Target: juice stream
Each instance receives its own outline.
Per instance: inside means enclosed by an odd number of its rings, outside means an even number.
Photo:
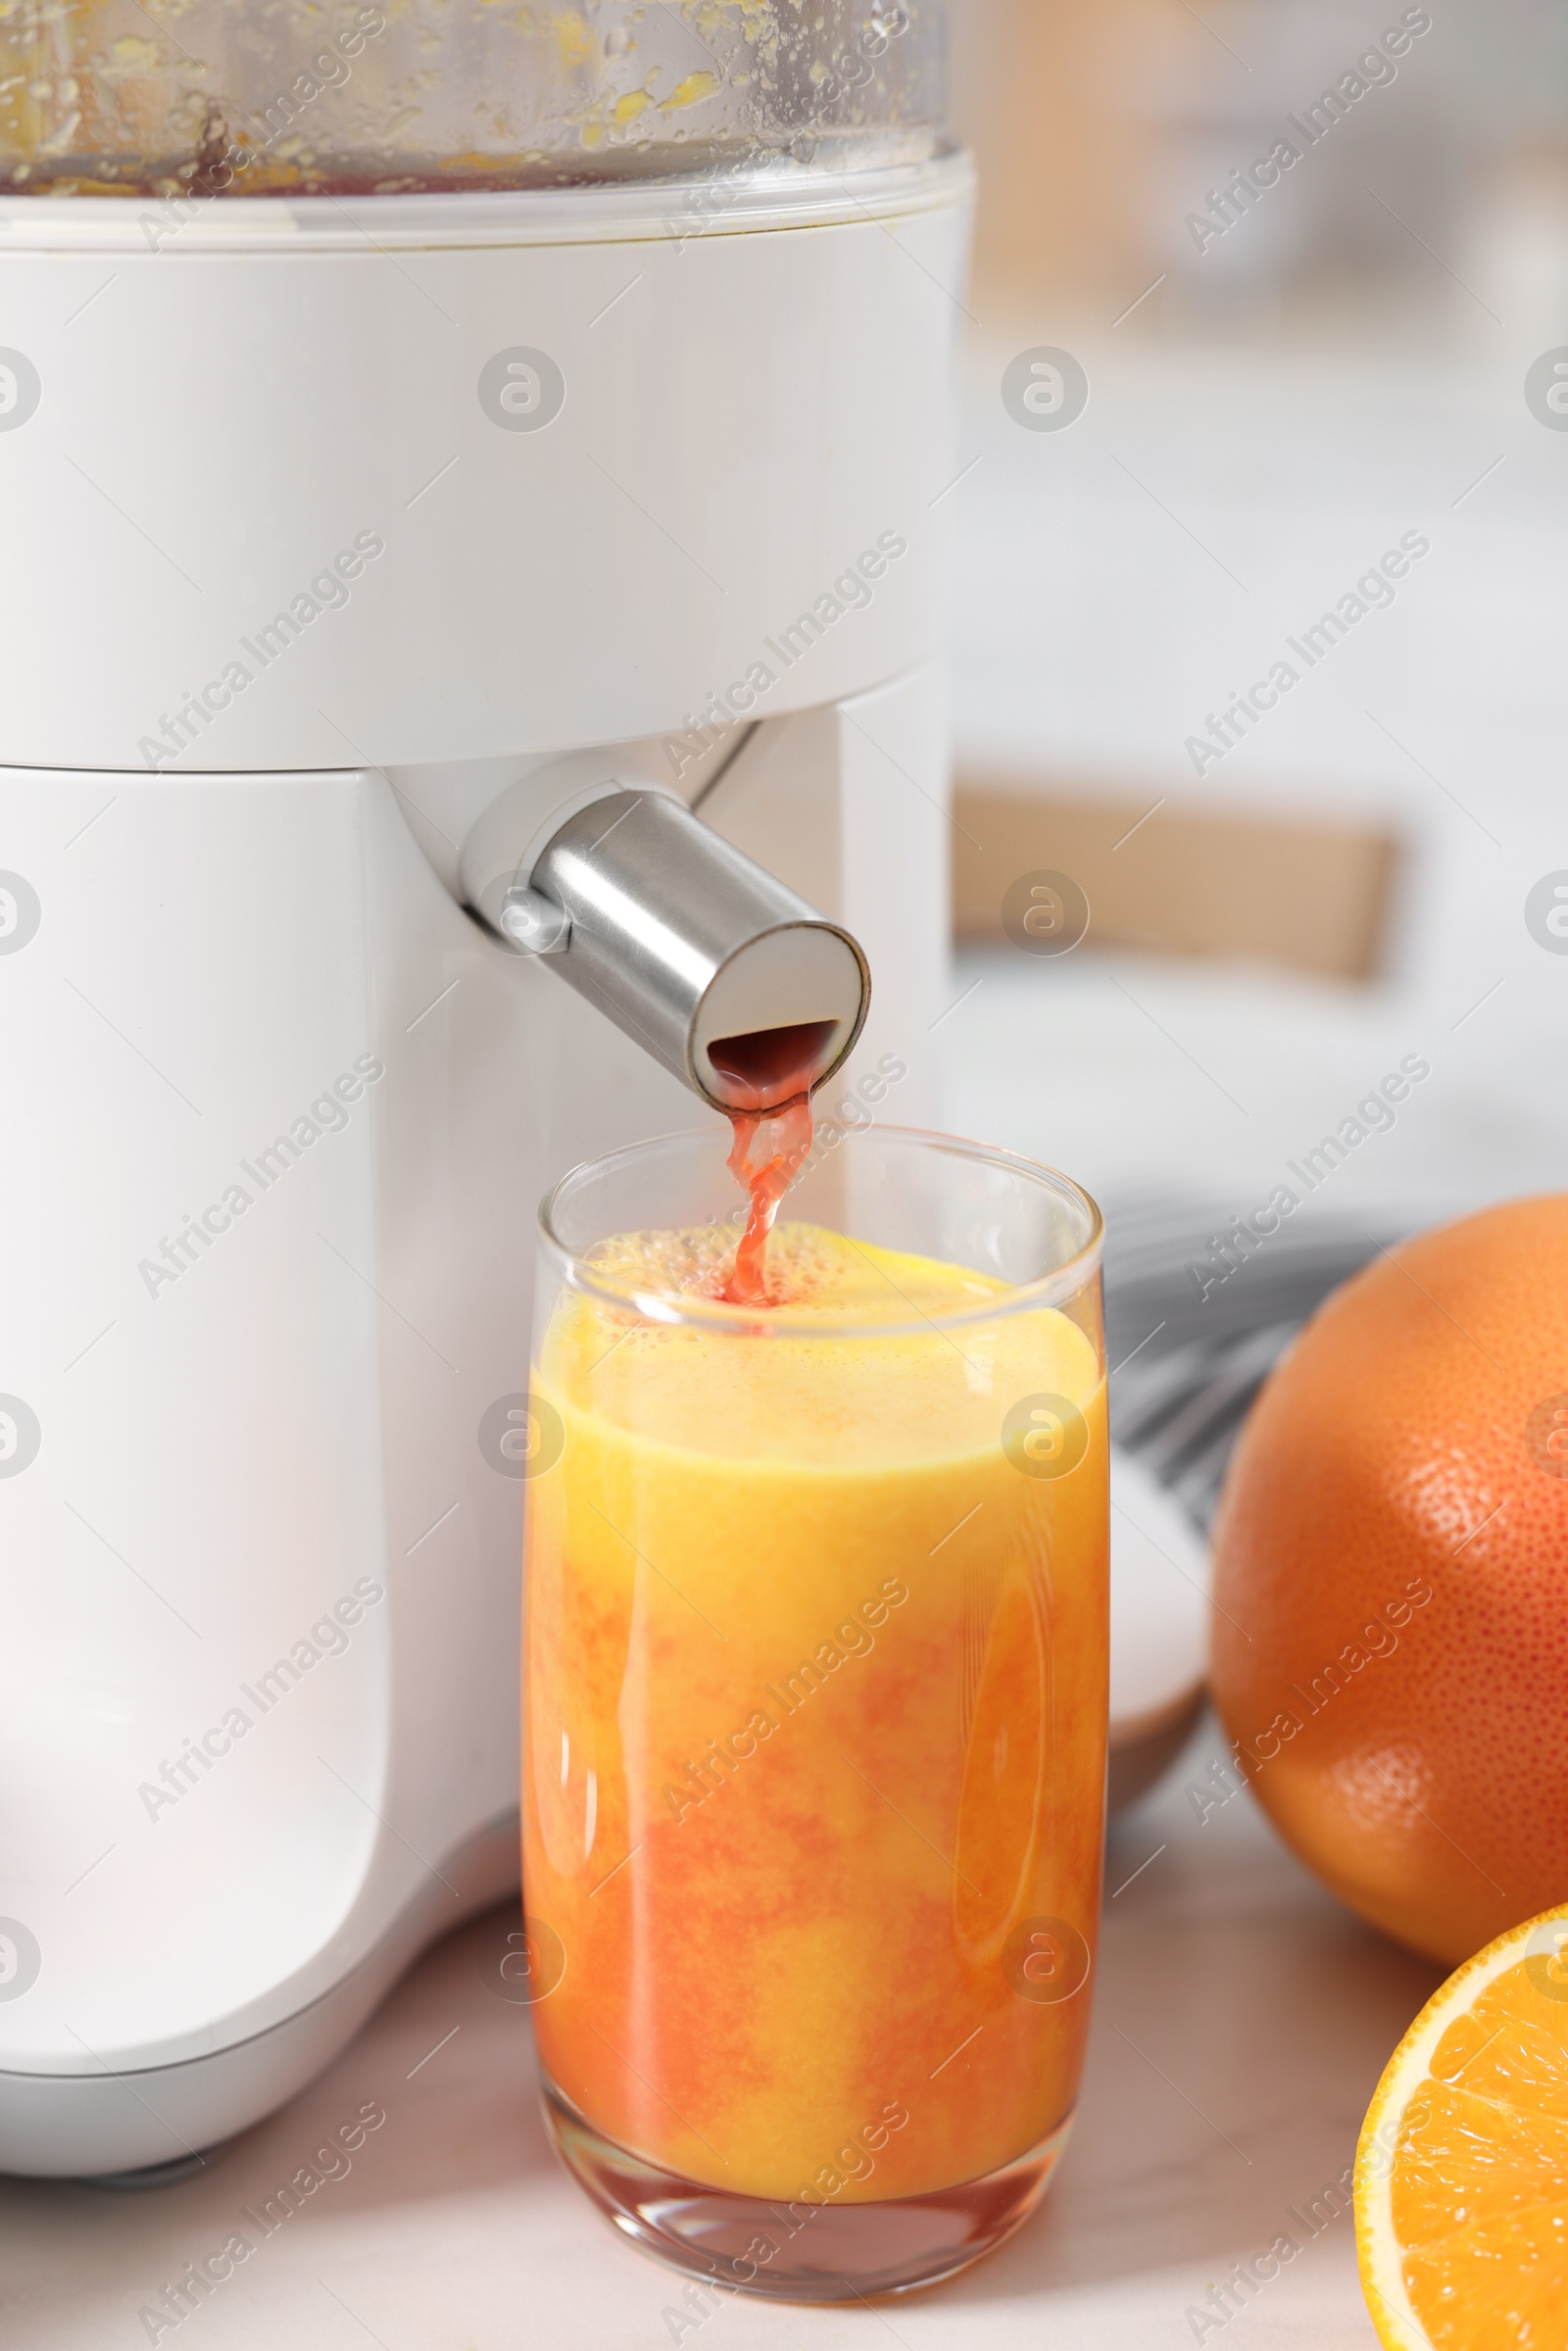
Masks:
[[[750,1195],[749,1213],[730,1276],[721,1294],[726,1303],[762,1304],[768,1301],[766,1253],[768,1241],[781,1201],[810,1151],[813,1127],[810,1096],[805,1094],[777,1109],[761,1113],[736,1112],[731,1114],[734,1142],[727,1163],[732,1176]]]
[[[811,1082],[819,1074],[836,1023],[812,1020],[715,1041],[709,1049],[713,1065],[751,1100],[750,1104],[729,1111],[734,1139],[727,1164],[732,1177],[750,1194],[749,1214],[729,1280],[720,1294],[727,1303],[756,1304],[767,1303],[766,1246],[780,1202],[809,1154],[812,1139]],[[772,1107],[762,1107],[763,1087],[775,1098]],[[778,1094],[794,1088],[793,1098],[779,1102]]]

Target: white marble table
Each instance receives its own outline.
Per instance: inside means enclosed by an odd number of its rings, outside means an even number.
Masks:
[[[615,2236],[555,2164],[538,2118],[527,2016],[488,1990],[481,1965],[502,1922],[478,1921],[430,1951],[336,2066],[286,2108],[216,2157],[207,2175],[136,2195],[12,2180],[0,2184],[0,2336],[8,2351],[127,2351],[150,2338],[139,2312],[186,2263],[203,2258],[366,2103],[385,2111],[343,2176],[325,2181],[213,2297],[158,2341],[188,2351],[660,2351],[676,2337],[705,2351],[903,2343],[992,2351],[1148,2351],[1223,2339],[1226,2351],[1339,2351],[1375,2342],[1356,2288],[1351,2222],[1321,2197],[1350,2159],[1360,2116],[1386,2057],[1437,1976],[1362,1927],[1298,1869],[1244,1793],[1200,1822],[1185,1788],[1222,1748],[1208,1721],[1169,1779],[1115,1828],[1107,1872],[1106,1933],[1080,2121],[1044,2210],[992,2261],[927,2295],[844,2312],[727,2302],[694,2331],[670,2326],[682,2283]],[[1301,2249],[1224,2325],[1200,2325],[1208,2287],[1285,2233]]]

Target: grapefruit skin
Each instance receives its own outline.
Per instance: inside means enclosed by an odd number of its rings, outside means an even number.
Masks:
[[[1214,1696],[1244,1771],[1283,1837],[1342,1899],[1399,1941],[1449,1965],[1520,1922],[1568,1900],[1568,1195],[1509,1202],[1426,1234],[1376,1260],[1327,1300],[1261,1392],[1232,1459],[1215,1524]]]

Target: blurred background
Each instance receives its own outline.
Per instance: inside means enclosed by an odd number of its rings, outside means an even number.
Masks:
[[[1306,1212],[1385,1232],[1568,1177],[1568,940],[1547,921],[1568,872],[1561,716],[1568,594],[1568,17],[1543,0],[1341,6],[1325,0],[960,0],[951,9],[955,123],[982,170],[974,277],[959,318],[965,393],[956,477],[932,502],[953,550],[957,975],[940,1033],[950,1121],[1061,1163],[1113,1202],[1160,1186],[1242,1215],[1290,1183]],[[1000,910],[1015,876],[1064,874],[1090,907],[1081,945],[1051,955],[1074,924],[1015,946]],[[1408,1055],[1430,1065],[1389,1124],[1351,1136],[1356,1104]],[[1343,1150],[1311,1196],[1286,1169],[1329,1135]],[[1235,707],[1283,661],[1298,674],[1270,709]],[[1400,546],[1426,545],[1389,587],[1355,585]]]

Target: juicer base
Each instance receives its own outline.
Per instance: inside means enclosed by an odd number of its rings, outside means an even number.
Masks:
[[[1066,2140],[1072,2115],[1021,2156],[983,2177],[921,2195],[847,2204],[791,2202],[739,2195],[691,2181],[648,2162],[601,2133],[546,2076],[541,2087],[547,2126],[561,2158],[598,2207],[640,2247],[703,2281],[716,2294],[746,2293],[802,2304],[845,2303],[935,2285],[991,2252],[1021,2225],[1042,2198]]]

